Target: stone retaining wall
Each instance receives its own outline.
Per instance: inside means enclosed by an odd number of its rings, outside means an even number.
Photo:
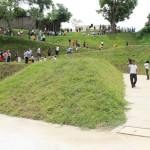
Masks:
[[[16,18],[12,21],[10,21],[10,24],[12,28],[19,28],[17,29],[21,28],[28,29],[32,28],[36,28],[36,22],[30,17],[20,17]],[[0,19],[0,27],[8,27],[8,25],[6,21],[4,19]]]

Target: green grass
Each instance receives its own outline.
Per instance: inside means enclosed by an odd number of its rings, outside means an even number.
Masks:
[[[33,54],[36,58],[37,52],[37,48],[39,47],[41,48],[42,56],[47,55],[47,52],[50,47],[52,49],[52,53],[55,53],[55,49],[56,45],[53,45],[49,43],[45,42],[28,40],[27,38],[26,40],[16,37],[15,35],[14,37],[8,36],[4,36],[0,35],[0,42],[1,44],[0,51],[3,50],[8,50],[9,48],[11,55],[12,53],[12,60],[16,59],[15,58],[15,54],[18,50],[19,56],[23,58],[24,51],[29,50],[27,49],[31,48],[33,52]],[[61,46],[60,53],[65,53],[66,49],[66,47],[65,46]]]
[[[0,112],[6,114],[15,116],[19,116],[47,121],[48,122],[71,125],[76,126],[87,128],[95,128],[99,126],[113,127],[121,124],[125,122],[125,114],[124,114],[126,103],[124,100],[124,85],[121,73],[115,68],[107,62],[103,60],[95,59],[87,57],[83,58],[77,55],[67,56],[61,57],[55,62],[52,61],[36,63],[27,67],[23,70],[8,78],[2,81],[1,80],[0,97]],[[111,72],[111,76],[109,75]]]
[[[51,43],[53,37],[48,37],[46,42],[39,42],[27,40],[25,35],[23,40],[17,37],[4,36],[0,36],[1,46],[0,50],[5,50],[10,49],[13,58],[16,51],[19,51],[20,56],[23,57],[23,51],[30,47],[33,51],[34,56],[36,56],[37,47],[41,47],[43,56],[46,55],[49,47],[53,48],[53,54],[56,45],[60,45],[60,56],[57,57],[57,61],[53,62],[50,57],[48,62],[41,62],[30,65],[24,68],[23,64],[18,65],[14,63],[6,64],[0,63],[1,70],[0,72],[1,76],[0,82],[1,86],[0,91],[0,112],[8,115],[17,116],[36,119],[54,123],[72,125],[87,128],[94,128],[103,126],[108,127],[115,127],[125,122],[125,117],[126,103],[124,100],[124,85],[121,72],[128,73],[128,58],[135,59],[139,69],[138,74],[145,74],[145,70],[143,64],[145,61],[150,59],[150,46],[148,41],[149,35],[137,40],[134,34],[125,33],[110,35],[91,36],[73,35],[76,33],[72,33],[62,37],[54,37],[55,43]],[[79,41],[82,47],[82,43],[85,39],[91,48],[94,48],[99,46],[101,40],[104,41],[105,49],[101,52],[97,50],[91,49],[80,48],[78,54],[68,55],[63,55],[68,47],[68,42],[69,38]],[[124,46],[126,39],[129,43],[129,47]],[[111,47],[115,44],[119,45],[116,49]]]
[[[100,52],[98,51],[88,51],[84,53],[79,54],[83,56],[80,57],[89,56],[93,58],[102,58],[106,60],[112,64],[118,69],[122,72],[125,73],[129,73],[129,69],[127,64],[128,62],[128,58],[133,59],[135,60],[137,65],[138,65],[138,74],[145,74],[144,62],[147,60],[150,60],[150,46],[148,45],[137,45],[133,46],[130,46],[118,48],[113,48],[108,50],[104,50]]]
[[[52,44],[57,45],[63,45],[67,47],[69,46],[69,39],[73,40],[77,40],[81,47],[83,47],[83,42],[85,41],[87,45],[88,43],[89,48],[96,49],[98,49],[100,45],[101,41],[103,41],[105,49],[107,49],[113,47],[114,44],[117,44],[119,46],[124,46],[126,42],[127,41],[128,41],[130,45],[136,45],[137,43],[135,34],[127,33],[110,34],[102,35],[88,35],[88,32],[84,37],[79,31],[78,36],[76,36],[76,33],[72,32],[74,33],[67,33],[67,35],[65,36],[46,36],[46,41]],[[25,35],[24,38],[27,39],[27,35]]]
[[[10,63],[0,63],[0,81],[3,80],[3,79],[9,77],[7,76],[11,76],[17,72],[25,68],[25,65],[21,64],[13,63],[14,64]]]

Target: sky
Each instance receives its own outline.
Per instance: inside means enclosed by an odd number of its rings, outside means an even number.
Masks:
[[[97,14],[96,10],[99,9],[99,0],[53,0],[54,3],[59,3],[64,4],[64,6],[68,8],[68,9],[72,14],[73,15],[72,19],[74,18],[79,19],[83,22],[80,23],[80,25],[89,25],[91,24],[98,25],[102,24],[107,25],[110,23],[104,19],[100,14]],[[144,25],[147,21],[148,20],[147,17],[150,12],[150,0],[138,0],[138,4],[131,15],[130,14],[130,19],[123,22],[118,23],[117,25],[121,27],[135,27],[137,31],[144,27]],[[70,27],[73,25],[70,23],[67,23],[63,24],[63,27]]]

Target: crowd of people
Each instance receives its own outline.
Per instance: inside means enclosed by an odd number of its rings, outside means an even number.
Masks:
[[[55,60],[56,60],[56,56],[59,55],[59,50],[60,52],[59,46],[56,46],[55,53],[56,54],[52,54],[52,50],[50,47],[47,52],[47,56],[46,55],[43,56],[43,60],[42,60],[42,56],[41,49],[39,46],[37,49],[37,53],[35,58],[34,56],[31,49],[30,48],[26,51],[24,53],[25,64],[28,64],[29,61],[33,62],[32,63],[41,61],[47,61],[47,58],[45,57],[49,56],[52,56],[52,59]]]
[[[11,60],[11,55],[10,50],[8,50],[2,51],[4,50],[0,51],[0,62],[4,62],[2,61],[6,62],[10,62]]]
[[[43,55],[43,58],[41,53],[41,49],[39,46],[37,49],[37,53],[35,54],[35,58],[33,53],[30,47],[28,50],[24,51],[24,53],[23,54],[19,55],[18,50],[13,57],[12,54],[11,56],[10,50],[5,51],[1,50],[3,51],[0,51],[0,62],[10,62],[12,61],[21,62],[21,56],[22,55],[24,56],[22,57],[25,61],[25,64],[28,64],[29,62],[29,61],[33,63],[39,61],[47,61],[46,56],[52,56],[52,59],[55,60],[56,60],[56,56],[59,55],[59,50],[60,52],[59,46],[56,46],[55,52],[53,53],[52,54],[52,49],[50,48],[48,49],[47,54],[48,55]]]

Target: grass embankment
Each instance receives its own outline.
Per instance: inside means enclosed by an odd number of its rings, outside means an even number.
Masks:
[[[138,65],[138,74],[145,74],[144,62],[147,60],[150,60],[150,46],[148,45],[137,45],[133,46],[127,46],[118,48],[114,48],[106,50],[98,51],[88,50],[81,53],[80,52],[80,57],[82,57],[89,56],[89,57],[97,59],[102,58],[111,63],[112,64],[123,73],[129,73],[129,69],[127,63],[129,58],[135,60],[137,65]]]
[[[25,65],[21,64],[17,64],[13,63],[14,64],[10,63],[0,63],[0,81],[7,77],[12,75],[21,70],[25,68]]]
[[[84,36],[83,37],[82,32],[77,32],[79,33],[74,32],[70,32],[65,35],[67,36],[46,36],[46,41],[53,45],[61,45],[67,47],[69,46],[69,39],[73,40],[77,40],[81,47],[83,47],[83,42],[85,41],[87,45],[88,43],[89,48],[94,49],[98,49],[101,43],[101,41],[103,41],[105,45],[106,50],[107,49],[113,47],[116,43],[119,46],[124,46],[126,42],[127,41],[128,41],[130,45],[136,45],[137,43],[136,34],[130,33],[120,33],[114,34],[96,35],[88,35],[91,33],[96,31],[92,30],[90,31],[86,31]],[[23,34],[24,34],[23,38],[26,39],[28,39],[28,30],[23,30]],[[20,30],[18,29],[13,29],[14,34],[17,38],[17,32]],[[36,32],[38,33],[38,29]],[[40,37],[39,38],[40,40]]]
[[[14,59],[15,54],[18,50],[19,56],[21,56],[23,58],[24,51],[29,50],[27,49],[31,48],[33,52],[33,54],[36,58],[37,52],[37,48],[39,47],[41,48],[42,56],[47,55],[47,52],[50,47],[52,49],[52,53],[55,53],[55,48],[56,46],[46,42],[36,41],[34,41],[26,39],[26,40],[19,38],[15,36],[14,37],[10,36],[4,36],[0,35],[0,41],[1,45],[0,50],[7,50],[9,49],[12,55],[12,59]],[[61,45],[61,49],[60,53],[65,53],[66,51],[66,47],[62,46]]]
[[[68,46],[69,44],[69,39],[73,40],[77,40],[79,44],[80,44],[82,48],[84,40],[88,45],[89,48],[94,49],[98,49],[102,40],[104,43],[104,48],[107,49],[113,47],[116,43],[119,46],[125,46],[126,41],[128,41],[130,45],[136,45],[137,43],[136,39],[135,34],[127,33],[109,34],[103,35],[87,35],[87,34],[84,36],[80,34],[82,33],[78,33],[78,36],[74,35],[77,33],[71,33],[66,36],[57,36],[53,37],[51,36],[47,37],[47,41],[51,43],[54,39],[55,43],[57,43],[61,45],[65,45]]]
[[[137,39],[139,44],[146,45],[150,45],[150,26],[146,26],[148,27],[145,27],[138,32],[136,34]]]
[[[88,128],[94,128],[102,126],[113,127],[121,124],[125,122],[125,115],[124,113],[126,104],[124,100],[124,85],[121,73],[114,67],[105,61],[87,57],[86,56],[83,58],[77,55],[65,55],[65,59],[60,57],[56,62],[50,61],[46,62],[42,62],[36,63],[27,67],[23,70],[8,78],[2,81],[1,80],[0,97],[0,113],[16,116],[24,117],[42,120],[53,123],[64,124],[83,127]]]
[[[114,65],[122,72],[127,73],[128,71],[128,66],[126,65],[128,61],[128,58],[135,59],[137,64],[139,67],[139,74],[145,74],[145,70],[143,66],[143,64],[146,60],[150,60],[150,47],[149,45],[145,45],[147,40],[147,43],[149,39],[149,35],[147,34],[136,41],[135,40],[135,36],[134,34],[126,33],[121,33],[119,34],[108,35],[90,36],[81,36],[83,35],[75,36],[76,37],[72,36],[55,37],[53,38],[57,38],[59,44],[68,44],[68,40],[69,38],[73,39],[77,39],[81,40],[86,37],[88,40],[94,43],[95,41],[95,45],[101,41],[100,38],[104,38],[105,37],[108,42],[106,45],[109,43],[114,42],[119,43],[123,42],[127,37],[129,40],[129,46],[119,46],[119,44],[117,48],[105,49],[105,47],[101,56],[97,55],[97,51],[91,49],[79,48],[79,53],[82,53],[82,57],[84,57],[84,55],[87,55],[95,57],[99,57],[103,58],[107,60]],[[23,55],[24,51],[30,47],[33,51],[33,54],[36,58],[37,47],[40,47],[42,51],[42,56],[47,55],[47,51],[50,46],[54,52],[51,53],[55,53],[55,49],[56,45],[45,42],[27,40],[21,39],[17,37],[4,36],[0,36],[1,47],[0,50],[5,50],[10,49],[13,58],[14,57],[17,50],[23,59]],[[64,54],[65,53],[68,46],[60,45],[60,54]],[[141,43],[144,45],[130,45],[130,43]],[[71,36],[71,34],[76,34],[74,33],[70,33]],[[97,40],[92,40],[95,38]],[[140,35],[142,34],[136,33]],[[51,37],[49,37],[49,41]]]

